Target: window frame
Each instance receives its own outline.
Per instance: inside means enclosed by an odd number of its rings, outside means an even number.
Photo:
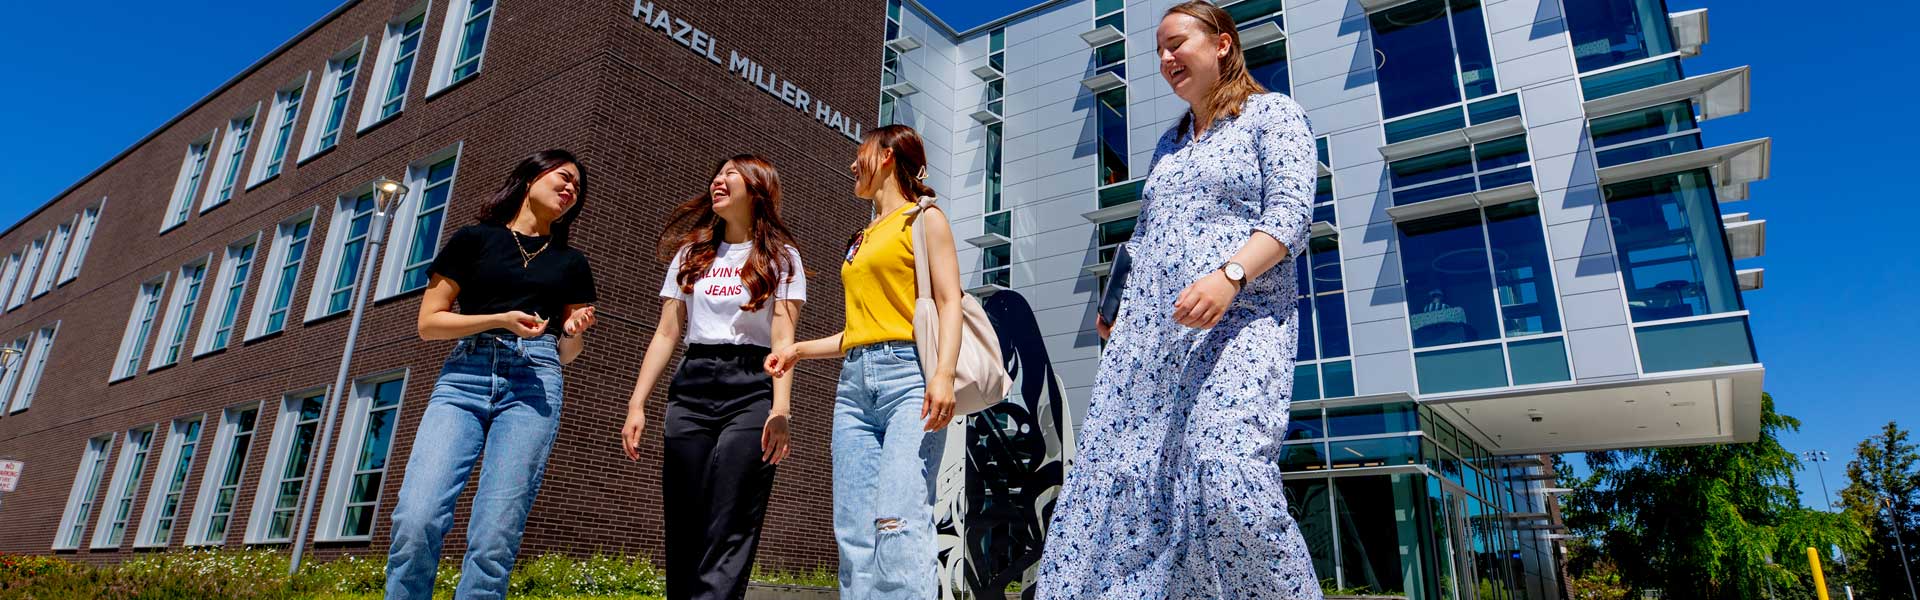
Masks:
[[[481,36],[480,48],[470,60],[474,66],[473,70],[464,76],[455,77],[455,72],[462,64],[454,64],[459,60],[458,55],[465,43],[464,29],[475,18],[471,11],[473,0],[449,0],[443,17],[425,98],[430,99],[480,75],[484,68],[484,58],[489,45],[492,41],[491,28],[497,21],[498,0],[490,0],[486,10],[486,24]]]
[[[377,225],[378,201],[372,182],[368,182],[337,196],[328,223],[326,238],[309,295],[304,321],[309,322],[351,311],[354,291],[359,282],[359,268],[377,269],[380,261],[368,260],[366,254],[372,247],[374,229]],[[355,266],[355,276],[350,284],[344,287],[335,285],[346,266],[344,262],[346,245],[361,242],[360,253],[361,264]],[[347,305],[337,310],[329,310],[332,295],[347,292]],[[367,217],[367,225],[364,233],[356,235],[352,232],[353,223],[363,214]],[[361,214],[356,210],[361,199],[374,196],[367,211]],[[369,277],[368,283],[377,281]]]
[[[63,285],[76,279],[80,271],[108,198],[104,196],[100,200],[84,208],[77,214],[76,226],[62,266],[59,280],[56,286]]]
[[[373,470],[362,471],[358,466],[373,408],[374,396],[381,385],[397,381],[400,385],[398,396],[391,407],[382,407],[393,414],[388,435],[387,455],[382,462],[380,487],[375,490],[375,499],[371,506],[375,514],[372,528],[378,528],[380,509],[387,499],[380,492],[392,482],[390,476],[395,474],[392,463],[394,443],[399,429],[398,416],[405,407],[407,386],[410,382],[409,369],[400,369],[361,378],[352,383],[352,393],[347,400],[343,420],[340,424],[316,528],[314,533],[316,541],[369,541],[374,536],[371,527],[366,534],[346,535],[341,531],[347,524],[345,519],[353,503],[350,497],[356,478]]]
[[[1500,85],[1502,79],[1497,58],[1489,62],[1488,68],[1491,72],[1494,90],[1481,96],[1467,97],[1466,83],[1462,81],[1459,34],[1456,28],[1453,0],[1434,0],[1442,5],[1443,13],[1442,19],[1447,27],[1450,58],[1452,64],[1451,79],[1456,97],[1454,101],[1394,115],[1388,115],[1386,93],[1377,93],[1375,97],[1384,123],[1422,115],[1472,103],[1483,99],[1495,97],[1513,90],[1503,90]],[[1379,70],[1388,58],[1385,53],[1377,49],[1380,34],[1374,29],[1372,20],[1377,15],[1404,7],[1422,0],[1413,0],[1368,13],[1368,33],[1375,45],[1374,54],[1370,63],[1374,71],[1376,79],[1376,91],[1380,91]],[[1494,30],[1487,22],[1487,0],[1478,0],[1483,40],[1491,59]]]
[[[59,268],[68,250],[76,219],[69,219],[68,221],[57,223],[54,229],[49,232],[47,245],[29,299],[36,299],[50,292],[55,286]]]
[[[251,289],[250,280],[262,270],[257,268],[261,257],[259,250],[262,233],[258,232],[228,244],[224,249],[213,288],[213,295],[208,297],[208,311],[200,324],[192,356],[197,358],[231,347],[244,331],[239,328],[247,293]],[[221,323],[227,319],[225,342],[216,342],[215,338],[221,334]],[[222,314],[229,303],[234,308],[231,318]],[[241,251],[249,252],[245,259],[236,256]],[[240,272],[243,265],[246,271]]]
[[[412,81],[419,71],[418,67],[424,50],[425,38],[430,22],[430,1],[422,0],[384,23],[366,92],[355,133],[363,133],[398,117],[405,111],[408,97],[413,91]],[[399,51],[409,37],[413,37],[413,50],[402,57]],[[406,31],[407,25],[416,19],[421,21],[420,28],[409,36]],[[394,78],[397,68],[404,60],[407,74],[399,80]],[[395,103],[399,105],[390,114],[385,112],[387,105]],[[392,97],[397,86],[400,96]]]
[[[245,472],[259,434],[261,403],[253,402],[225,408],[221,414],[221,421],[202,476],[184,546],[223,546],[227,537],[233,531],[235,516],[244,514],[239,497],[245,483]],[[229,487],[234,491],[232,501],[227,508],[226,523],[218,540],[206,539],[214,515],[213,509],[221,489]],[[229,486],[225,480],[236,445],[235,438],[245,435],[235,482]],[[255,417],[246,432],[239,431],[239,417],[252,410]]]
[[[164,317],[160,321],[160,337],[155,340],[156,344],[146,370],[150,372],[177,364],[190,353],[189,336],[193,319],[199,315],[198,306],[203,297],[208,271],[212,265],[213,255],[209,254],[188,262],[177,269],[174,274],[174,284],[168,295]]]
[[[15,389],[24,376],[26,369],[27,358],[35,344],[35,333],[30,332],[0,346],[17,351],[20,359],[12,361],[0,372],[0,410],[10,406]],[[11,414],[10,409],[3,414]]]
[[[314,97],[316,101],[325,101],[308,114],[297,165],[302,165],[340,145],[348,131],[348,116],[353,107],[352,96],[357,90],[357,81],[361,76],[366,38],[363,37],[328,58],[323,68],[318,90]],[[331,136],[333,140],[324,139]]]
[[[136,287],[136,295],[108,383],[120,381],[133,377],[141,372],[141,362],[145,357],[145,347],[152,342],[153,329],[159,325],[160,307],[173,271],[168,271],[139,283]]]
[[[278,468],[264,469],[259,473],[254,489],[254,500],[248,514],[244,540],[247,545],[286,543],[292,541],[292,532],[285,538],[269,537],[273,514],[280,511],[275,506],[279,487],[290,479],[284,475],[293,438],[304,421],[299,419],[301,403],[310,398],[319,398],[323,411],[329,388],[321,387],[307,389],[282,395],[279,400],[280,405],[275,417],[271,439],[263,465]],[[311,464],[314,455],[309,454],[307,467],[301,475],[301,497],[305,494],[313,476]],[[321,414],[312,421],[317,430],[325,414]],[[294,506],[295,519],[300,508]],[[318,446],[310,446],[309,451],[316,450]],[[256,422],[256,437],[259,430]]]
[[[143,509],[133,546],[137,548],[163,548],[169,546],[175,534],[180,532],[181,514],[197,454],[205,434],[206,414],[202,413],[174,419],[168,423],[168,432],[153,483],[149,488],[147,501]],[[167,518],[173,522],[168,525],[166,538],[157,542],[151,539],[158,531],[160,516],[169,495],[173,496],[174,514]],[[192,441],[187,440],[182,430],[183,423],[191,428]],[[179,489],[175,490],[172,486],[177,477]],[[185,476],[177,473],[181,467],[185,467]]]
[[[379,262],[379,268],[370,281],[374,284],[373,299],[379,301],[423,289],[425,285],[412,288],[404,288],[406,272],[413,268],[429,265],[437,256],[447,235],[453,192],[457,185],[465,141],[460,141],[408,164],[404,180],[408,193],[388,207],[387,225],[389,229]],[[445,179],[446,198],[435,210],[440,212],[439,231],[433,238],[433,250],[422,263],[411,265],[404,262],[413,252],[412,244],[422,215],[422,205],[431,182],[427,181],[434,166],[448,160],[453,161],[452,173]]]
[[[51,230],[46,234],[30,240],[21,253],[22,259],[6,304],[6,311],[11,311],[22,306],[34,296],[31,292],[34,283],[38,278],[38,269],[44,261],[48,241],[52,234]]]
[[[317,222],[317,206],[297,212],[275,225],[275,234],[267,261],[268,268],[260,269],[260,284],[255,293],[244,340],[250,341],[281,332],[292,322],[297,301],[295,297],[299,290],[299,281],[307,264],[311,262],[313,229]],[[284,316],[279,327],[269,331],[267,326],[273,312],[280,310],[273,306],[273,298],[279,295],[281,288],[281,275],[290,266],[294,269],[292,280],[287,282],[287,303]],[[300,257],[295,265],[290,259],[291,245],[300,244]],[[296,236],[294,232],[303,221],[308,225],[307,233]]]
[[[240,173],[247,164],[247,154],[258,130],[261,102],[255,102],[251,109],[245,110],[229,119],[212,172],[213,176],[201,198],[199,213],[204,214],[230,201],[245,185]]]
[[[145,424],[129,429],[122,435],[119,456],[115,459],[107,497],[99,506],[109,509],[101,511],[94,526],[94,535],[89,546],[94,549],[118,548],[124,543],[130,525],[137,525],[131,521],[136,492],[146,473],[146,463],[152,460],[151,445],[157,430],[157,424]],[[124,502],[127,507],[124,516],[115,516],[115,507]],[[113,537],[112,529],[116,524],[120,529],[118,539],[108,539]],[[128,460],[127,452],[135,452],[135,460]],[[134,451],[137,442],[139,449]]]
[[[35,331],[21,358],[9,371],[16,377],[0,388],[0,399],[7,399],[7,414],[15,414],[30,408],[37,392],[38,385],[42,382],[47,361],[57,337],[61,321],[56,321]]]
[[[13,252],[7,257],[4,272],[0,274],[0,312],[4,312],[4,301],[11,296],[15,285],[20,283],[18,275],[23,263],[25,248],[19,251]]]
[[[189,141],[167,208],[159,232],[166,233],[186,223],[195,213],[193,207],[195,199],[201,197],[201,188],[206,184],[208,171],[216,150],[215,143],[221,134],[221,128],[216,127],[207,133]]]
[[[275,90],[265,125],[256,131],[272,132],[271,142],[263,142],[260,152],[255,152],[251,167],[248,172],[246,189],[250,190],[276,178],[288,170],[288,166],[296,166],[297,161],[290,160],[295,152],[293,139],[299,132],[300,113],[308,107],[305,98],[310,88],[313,71],[307,71]]]
[[[51,549],[57,551],[79,549],[85,539],[85,529],[99,505],[100,482],[108,471],[106,467],[111,449],[117,438],[116,433],[107,433],[88,439],[73,481]]]

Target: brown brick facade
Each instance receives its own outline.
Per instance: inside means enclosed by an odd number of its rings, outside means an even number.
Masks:
[[[409,163],[458,142],[463,146],[443,237],[468,222],[518,157],[545,147],[566,147],[581,155],[588,169],[588,207],[575,236],[596,267],[602,317],[584,357],[570,368],[562,424],[542,493],[531,515],[522,554],[661,553],[660,424],[663,396],[657,389],[641,461],[629,462],[616,447],[625,404],[658,311],[657,290],[665,268],[653,254],[660,221],[673,204],[703,191],[711,162],[737,152],[761,152],[782,168],[787,214],[814,277],[800,335],[810,338],[836,331],[842,319],[837,267],[845,238],[867,213],[849,189],[853,141],[727,71],[728,51],[740,50],[862,124],[876,115],[883,2],[822,3],[654,1],[717,39],[718,66],[632,18],[628,2],[499,0],[479,75],[425,99],[446,12],[442,1],[431,6],[404,113],[363,133],[355,133],[385,21],[415,4],[407,0],[365,0],[348,5],[0,236],[0,249],[9,254],[102,197],[109,198],[79,277],[0,316],[0,341],[10,341],[58,320],[60,330],[31,409],[0,417],[0,456],[27,462],[19,490],[0,499],[0,553],[49,553],[88,438],[150,424],[158,428],[120,548],[93,550],[89,546],[120,452],[117,438],[76,560],[111,561],[129,556],[173,418],[207,415],[171,544],[180,549],[206,469],[223,408],[261,402],[260,418],[226,546],[240,547],[284,393],[332,384],[348,324],[344,314],[308,322],[303,319],[336,198],[378,176],[401,178]],[[139,283],[214,252],[207,290],[228,243],[260,233],[263,237],[235,332],[245,331],[277,222],[317,205],[311,245],[285,331],[168,367],[108,383]],[[832,563],[829,426],[835,364],[819,361],[803,366],[794,392],[795,454],[780,468],[761,553],[764,566],[801,569]],[[277,87],[313,71],[285,171],[203,215],[196,210],[184,225],[158,234],[187,144],[258,102],[262,107],[243,169],[251,171]],[[369,304],[351,375],[355,378],[403,369],[409,372],[372,541],[315,545],[318,555],[385,553],[389,530],[388,514],[438,367],[451,344],[421,341],[413,334],[417,292]],[[297,164],[293,161],[310,114],[325,104],[315,93],[329,55],[367,39],[339,147]],[[462,548],[467,501],[463,500],[447,548],[452,557]],[[204,292],[189,328],[189,350],[202,320],[214,312]],[[161,337],[157,318],[145,357]]]

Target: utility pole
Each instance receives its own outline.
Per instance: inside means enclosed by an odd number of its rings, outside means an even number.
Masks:
[[[1834,508],[1831,497],[1824,479],[1824,471],[1822,463],[1831,461],[1827,452],[1822,450],[1808,450],[1801,454],[1809,461],[1815,463],[1816,471],[1822,486],[1823,496],[1827,506],[1822,510],[1832,511]]]

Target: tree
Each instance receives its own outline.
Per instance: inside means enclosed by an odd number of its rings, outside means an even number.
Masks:
[[[1798,430],[1799,420],[1775,412],[1771,396],[1763,394],[1760,437],[1752,443],[1619,450],[1587,453],[1590,476],[1567,481],[1572,490],[1562,505],[1569,527],[1592,542],[1618,571],[1618,581],[1638,597],[1642,591],[1660,590],[1669,598],[1731,599],[1768,598],[1770,592],[1779,599],[1810,597],[1812,584],[1805,558],[1805,547],[1855,549],[1865,542],[1864,530],[1847,516],[1801,508],[1792,475],[1799,458],[1779,444],[1779,433]]]
[[[1849,482],[1840,495],[1845,514],[1869,532],[1870,541],[1856,560],[1856,567],[1848,572],[1848,581],[1871,598],[1907,598],[1910,590],[1896,545],[1904,542],[1906,555],[1914,572],[1920,573],[1920,447],[1908,442],[1910,434],[1889,421],[1881,432],[1864,440],[1857,446],[1855,459],[1847,463],[1846,474]],[[1883,501],[1891,501],[1890,511]]]

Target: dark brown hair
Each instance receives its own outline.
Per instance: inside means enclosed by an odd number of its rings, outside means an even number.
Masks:
[[[1207,93],[1202,108],[1210,119],[1238,116],[1247,98],[1268,91],[1251,74],[1246,64],[1237,25],[1228,12],[1205,0],[1192,0],[1170,7],[1162,17],[1181,14],[1195,18],[1210,37],[1215,38],[1221,34],[1227,34],[1230,45],[1227,55],[1219,60],[1219,78]],[[1178,135],[1184,136],[1195,115],[1191,113],[1181,120]]]
[[[878,164],[868,164],[869,155],[864,151],[869,144],[880,150],[891,150],[894,161],[894,178],[902,191],[911,195],[908,199],[910,203],[922,196],[932,197],[937,196],[935,190],[923,182],[927,161],[922,139],[913,128],[898,123],[869,130],[863,135],[860,159],[863,169],[878,170]]]
[[[509,174],[505,182],[490,201],[481,207],[476,218],[479,222],[503,226],[507,225],[517,216],[523,205],[531,184],[547,173],[568,164],[573,164],[580,174],[575,183],[574,201],[566,213],[555,219],[550,225],[551,243],[561,247],[568,246],[571,225],[576,221],[586,202],[586,169],[573,153],[563,149],[548,149],[530,155],[522,159]]]
[[[777,287],[776,279],[783,275],[791,280],[795,266],[786,248],[795,246],[794,237],[780,217],[781,187],[777,170],[768,160],[754,154],[739,154],[715,164],[708,181],[718,176],[730,162],[740,173],[752,202],[752,221],[749,234],[751,247],[748,259],[741,269],[740,277],[750,296],[740,309],[745,312],[758,311],[772,295]],[[713,209],[711,191],[681,203],[671,214],[660,237],[660,255],[667,260],[684,250],[679,270],[673,275],[682,293],[690,294],[698,281],[704,277],[716,258],[726,225]]]

